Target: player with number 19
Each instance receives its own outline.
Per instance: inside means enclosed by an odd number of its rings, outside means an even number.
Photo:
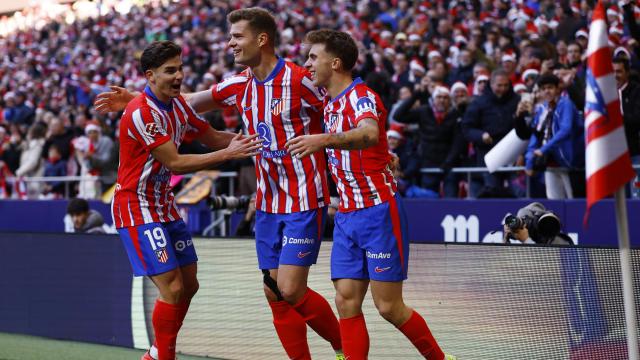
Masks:
[[[120,123],[120,159],[117,182],[112,205],[112,215],[136,276],[149,276],[160,291],[153,311],[152,320],[156,341],[153,347],[144,355],[142,359],[174,360],[177,335],[187,312],[191,300],[198,288],[197,273],[197,258],[190,234],[177,210],[169,181],[171,173],[186,173],[208,168],[226,161],[252,156],[261,145],[255,136],[245,137],[241,135],[215,131],[201,116],[196,113],[180,94],[180,88],[183,78],[181,54],[181,48],[171,41],[153,42],[143,50],[140,61],[148,83],[143,93],[133,99],[126,108]],[[188,131],[195,131],[202,142],[213,149],[227,146],[215,152],[198,155],[183,155],[178,153],[177,149]]]

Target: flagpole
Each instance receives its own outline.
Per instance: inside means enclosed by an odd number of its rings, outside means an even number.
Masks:
[[[624,187],[621,187],[615,194],[617,231],[619,243],[619,250],[621,269],[625,315],[625,320],[627,332],[627,336],[628,360],[640,360],[638,341],[638,335],[636,311],[634,293],[633,277],[630,252],[630,246],[627,217],[626,201]]]

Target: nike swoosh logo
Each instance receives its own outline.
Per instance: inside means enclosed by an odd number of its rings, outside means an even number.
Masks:
[[[380,268],[377,266],[376,265],[375,269],[374,269],[376,273],[380,273],[388,270],[392,267],[388,267]]]
[[[251,106],[247,106],[249,107],[243,107],[243,111],[247,111],[251,110]]]
[[[299,252],[297,256],[302,259],[303,258],[310,254],[312,252],[304,252],[306,253]]]

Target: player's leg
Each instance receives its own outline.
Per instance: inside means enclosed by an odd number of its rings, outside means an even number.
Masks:
[[[333,236],[333,244],[331,258],[331,275],[336,291],[336,304],[340,318],[339,324],[344,354],[347,359],[362,360],[367,359],[369,348],[369,337],[364,316],[362,312],[362,303],[368,287],[368,277],[365,253],[357,242],[354,230],[358,228],[357,218],[351,213],[337,213],[335,217],[335,224]]]
[[[326,207],[313,210],[283,215],[284,223],[282,241],[282,250],[280,256],[277,281],[278,287],[284,299],[302,316],[306,323],[319,335],[329,342],[335,351],[339,352],[342,348],[338,321],[328,301],[318,293],[308,287],[307,282],[310,266],[316,263],[319,252],[326,216]]]
[[[151,223],[133,227],[119,229],[120,236],[124,244],[135,275],[140,276],[149,276],[156,286],[160,293],[153,310],[152,319],[156,340],[159,360],[173,360],[175,356],[175,341],[179,327],[180,308],[179,304],[184,294],[184,283],[179,261],[176,255],[170,234],[162,223]]]
[[[198,291],[199,285],[196,274],[197,274],[197,263],[193,263],[180,268],[183,284],[183,295],[177,305],[178,307],[178,332],[181,328],[189,308],[191,300],[197,291]],[[158,359],[158,345],[156,339],[148,352],[152,359]]]
[[[306,333],[306,325],[304,320],[282,296],[277,286],[279,259],[282,246],[282,231],[283,225],[280,220],[278,214],[270,214],[257,210],[255,224],[256,242],[256,249],[259,267],[263,271],[264,279],[264,291],[273,316],[273,322],[276,332],[285,351],[290,359],[303,360],[311,359]]]
[[[377,224],[376,228],[362,229],[371,235],[366,238],[365,248],[367,249],[368,269],[371,282],[371,290],[375,305],[382,317],[398,328],[412,343],[425,358],[433,360],[442,360],[445,356],[430,331],[424,319],[416,312],[405,305],[402,294],[403,280],[406,280],[408,271],[409,245],[406,235],[406,220],[400,199],[394,197],[387,202],[369,209],[368,219],[377,219],[370,224]]]
[[[362,310],[362,304],[369,284],[368,280],[356,279],[338,279],[334,281],[334,286],[336,290],[336,304],[340,318],[339,324],[341,333],[343,350],[345,357],[349,359],[360,360],[367,359],[369,350],[369,336],[364,316]]]
[[[371,290],[375,305],[382,317],[395,326],[405,335],[426,359],[435,360],[440,360],[444,359],[444,354],[441,350],[422,316],[417,312],[406,305],[403,300],[402,293],[402,281],[394,282],[388,282],[371,280]]]

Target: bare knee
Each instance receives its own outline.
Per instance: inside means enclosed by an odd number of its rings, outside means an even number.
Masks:
[[[183,296],[184,292],[184,283],[179,279],[177,278],[172,281],[167,284],[167,285],[160,289],[161,297],[162,295],[163,300],[169,303],[175,304],[179,303]]]
[[[384,319],[393,324],[397,326],[401,325],[406,321],[408,308],[405,306],[403,302],[386,302],[380,301],[375,303],[377,309],[379,313]]]
[[[349,318],[357,315],[362,312],[361,308],[363,299],[355,294],[344,294],[337,292],[335,300],[336,307],[341,318]]]
[[[279,290],[282,296],[285,301],[291,304],[296,304],[304,295],[307,289],[306,284],[289,283],[282,285],[278,284]]]

